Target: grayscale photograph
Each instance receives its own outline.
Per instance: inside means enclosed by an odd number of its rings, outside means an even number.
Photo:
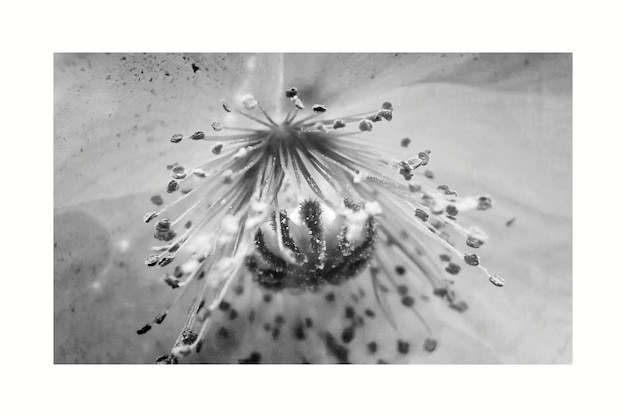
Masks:
[[[54,364],[572,364],[572,54],[568,53],[54,53]]]

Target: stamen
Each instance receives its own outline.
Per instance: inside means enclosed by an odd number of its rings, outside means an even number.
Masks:
[[[247,110],[251,110],[255,108],[258,104],[258,103],[254,98],[252,95],[245,95],[242,99],[242,103],[246,109]]]
[[[366,119],[364,119],[359,122],[359,130],[363,132],[364,131],[370,131],[373,129],[373,125],[371,121]]]
[[[394,281],[412,278],[412,271],[425,278],[435,293],[446,300],[450,308],[461,312],[467,310],[467,303],[455,300],[454,292],[449,289],[451,276],[459,273],[462,268],[447,255],[439,261],[437,252],[431,253],[429,238],[484,272],[493,286],[502,287],[504,281],[480,265],[478,254],[464,254],[451,245],[450,230],[462,235],[467,246],[477,249],[485,243],[487,235],[475,227],[464,228],[456,218],[468,210],[487,210],[493,203],[489,197],[461,197],[447,186],[431,186],[400,181],[398,173],[408,182],[417,176],[434,177],[429,170],[417,170],[430,162],[430,150],[425,150],[406,160],[396,161],[368,144],[369,139],[362,132],[372,132],[374,123],[393,120],[392,103],[384,102],[380,109],[327,120],[319,120],[319,114],[328,111],[323,103],[311,106],[313,113],[293,122],[304,105],[295,87],[284,92],[293,104],[280,126],[274,122],[264,107],[248,94],[241,99],[245,110],[260,109],[267,122],[221,101],[224,111],[239,114],[265,127],[257,129],[224,126],[219,122],[210,123],[213,131],[236,130],[246,134],[208,136],[199,131],[185,138],[182,134],[174,134],[169,141],[177,144],[184,139],[214,142],[210,153],[220,156],[200,167],[188,171],[180,164],[170,166],[172,179],[167,186],[167,192],[183,191],[183,195],[160,211],[147,213],[143,218],[146,223],[159,216],[153,237],[168,244],[154,248],[155,252],[144,260],[147,266],[167,266],[201,230],[212,229],[205,245],[163,278],[167,285],[178,289],[177,300],[190,286],[200,290],[170,355],[159,358],[158,363],[173,363],[201,346],[210,323],[226,315],[210,313],[224,305],[230,283],[237,277],[240,287],[250,272],[257,288],[275,293],[275,304],[306,291],[311,295],[324,285],[339,286],[369,267],[373,294],[390,325],[399,330],[388,306],[394,294],[397,307],[410,308],[430,336],[431,332],[416,306],[417,295],[410,292],[408,285],[400,285]],[[354,343],[364,319],[350,306],[366,296],[355,292],[345,295],[352,311],[348,323],[342,323],[337,338],[321,327],[318,335],[337,361],[347,362],[349,351],[339,343]],[[289,325],[298,341],[308,340],[301,317],[296,317]],[[398,333],[397,349],[400,354],[407,354],[413,345]],[[145,333],[165,319],[166,310],[137,332]],[[434,351],[438,343],[429,336],[422,347],[428,352]],[[181,187],[191,177],[201,178],[199,187]],[[391,293],[380,278],[389,280],[402,294]],[[260,354],[255,351],[246,358],[241,362],[260,362]],[[274,329],[268,328],[275,339],[280,338],[280,323],[276,320]],[[397,257],[407,267],[391,264],[389,255]],[[222,327],[218,335],[236,335],[230,328]],[[412,141],[405,137],[399,144],[406,149]],[[190,196],[197,196],[184,206],[177,205]],[[238,312],[233,308],[230,319],[236,319]],[[287,210],[296,218],[290,223]],[[337,130],[352,126],[348,132]],[[288,288],[296,291],[279,293]]]
[[[223,107],[226,112],[230,112],[232,111],[232,107],[223,99],[221,101]]]

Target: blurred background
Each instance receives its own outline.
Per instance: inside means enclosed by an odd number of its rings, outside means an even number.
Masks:
[[[351,112],[374,109],[385,99],[394,103],[394,121],[375,131],[381,147],[401,156],[400,139],[410,137],[415,148],[432,150],[430,166],[440,181],[462,194],[490,194],[497,204],[491,211],[475,215],[477,223],[490,234],[490,242],[481,249],[481,260],[507,280],[504,289],[495,288],[478,274],[467,270],[454,286],[471,307],[463,316],[443,320],[473,336],[474,343],[451,343],[428,358],[432,363],[572,363],[572,56],[568,54],[55,54],[54,59],[54,363],[151,363],[170,348],[181,325],[175,314],[144,338],[135,333],[171,299],[171,289],[163,284],[159,272],[144,267],[144,259],[153,243],[152,228],[142,222],[142,215],[155,209],[151,197],[162,194],[170,175],[165,166],[177,163],[195,167],[210,157],[210,150],[199,151],[197,146],[171,146],[170,135],[208,129],[209,124],[224,114],[219,99],[233,100],[250,92],[271,111],[282,111],[284,89],[296,85],[304,100]]]

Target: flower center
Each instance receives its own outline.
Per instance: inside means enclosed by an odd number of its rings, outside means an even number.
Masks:
[[[256,253],[248,258],[247,267],[255,274],[257,283],[266,289],[277,290],[287,289],[298,290],[315,290],[326,284],[339,285],[358,274],[367,264],[374,250],[376,233],[376,225],[371,209],[346,201],[344,210],[338,213],[314,200],[305,200],[290,216],[284,208],[278,214],[274,213],[268,225],[259,229],[255,237]]]

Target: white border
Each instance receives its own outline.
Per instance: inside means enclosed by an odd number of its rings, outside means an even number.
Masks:
[[[623,14],[608,2],[596,1],[583,8],[566,1],[474,1],[418,2],[376,1],[365,2],[311,1],[154,2],[37,1],[5,7],[2,35],[6,47],[3,58],[3,154],[5,177],[2,204],[5,295],[3,305],[4,415],[58,413],[64,415],[174,415],[204,413],[211,415],[397,415],[401,414],[450,415],[472,412],[482,415],[617,415],[621,409],[624,337],[623,310],[624,279],[619,251],[623,246],[623,188],[614,183],[622,174],[622,153],[613,147],[624,142],[624,87]],[[574,366],[528,366],[310,367],[278,366],[248,367],[52,366],[52,357],[52,81],[52,53],[73,51],[315,51],[324,52],[355,51],[574,52],[574,142],[575,294]]]

